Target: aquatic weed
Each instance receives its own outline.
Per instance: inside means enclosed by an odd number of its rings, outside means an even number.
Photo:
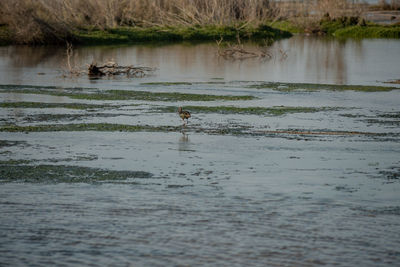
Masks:
[[[132,178],[150,178],[154,175],[152,173],[141,171],[120,171],[86,167],[78,166],[56,165],[26,165],[26,163],[20,160],[5,162],[0,163],[0,182],[19,182],[42,183],[91,183],[101,181],[105,181],[124,180]]]
[[[350,90],[354,91],[367,92],[382,92],[396,90],[400,89],[399,87],[376,86],[356,85],[347,85],[325,84],[299,83],[291,83],[269,82],[264,82],[260,83],[254,84],[246,86],[249,88],[262,89],[272,89],[272,90],[288,92],[297,90],[314,91],[322,90],[343,91]]]

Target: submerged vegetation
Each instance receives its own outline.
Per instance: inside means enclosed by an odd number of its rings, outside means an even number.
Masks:
[[[315,112],[326,111],[337,110],[337,108],[323,107],[320,108],[316,107],[289,107],[285,106],[267,107],[245,107],[223,106],[186,106],[184,107],[194,113],[206,113],[229,114],[238,114],[261,115],[279,116],[294,113],[311,113]],[[156,111],[161,112],[176,112],[176,107],[171,106],[167,107],[161,107]]]
[[[367,136],[380,137],[393,136],[393,134],[367,132],[351,131],[319,130],[295,129],[263,130],[259,130],[247,125],[234,125],[223,127],[214,127],[208,128],[196,127],[189,128],[185,130],[180,126],[161,126],[139,125],[107,124],[109,123],[92,123],[88,124],[83,123],[79,124],[52,124],[46,125],[18,126],[14,125],[10,126],[4,126],[0,127],[0,132],[22,132],[26,133],[35,132],[50,132],[69,131],[75,132],[84,131],[131,132],[188,132],[203,133],[213,135],[226,135],[249,136],[283,137],[292,136],[300,137],[301,136],[352,136],[356,135],[361,136]]]
[[[29,94],[40,94],[58,96],[65,96],[73,99],[96,100],[133,100],[156,101],[213,101],[220,100],[225,101],[248,100],[256,99],[255,97],[247,95],[217,95],[195,94],[171,92],[157,92],[139,91],[117,90],[100,90],[94,91],[89,89],[85,92],[82,90],[78,90],[66,88],[60,91],[59,87],[57,91],[54,87],[45,88],[43,87],[33,87],[21,85],[22,86],[16,86],[0,85],[0,92],[7,92]]]
[[[30,161],[20,160],[15,161],[11,160],[12,161],[0,161],[0,182],[20,182],[43,183],[70,183],[75,182],[86,183],[90,183],[102,181],[108,181],[125,180],[135,178],[150,178],[154,175],[150,173],[141,171],[119,171],[77,166],[55,165],[26,165]]]
[[[351,91],[370,92],[382,92],[386,91],[399,90],[399,87],[378,86],[354,85],[347,85],[325,84],[298,83],[290,83],[268,82],[264,82],[257,84],[249,85],[248,88],[265,89],[270,89],[280,91],[292,91],[297,90],[314,91],[323,90],[342,91],[353,90]]]
[[[3,108],[56,108],[77,109],[83,110],[92,109],[104,109],[114,107],[114,108],[119,106],[112,105],[114,106],[108,105],[93,104],[75,103],[54,103],[32,102],[2,102],[4,103],[0,103],[0,107]]]
[[[178,131],[182,128],[174,126],[160,126],[138,125],[112,124],[107,123],[82,123],[78,124],[52,124],[44,125],[22,126],[18,126],[14,125],[8,126],[4,126],[0,127],[0,132],[46,132],[69,131],[113,131],[136,132],[144,131],[157,132],[163,132]]]

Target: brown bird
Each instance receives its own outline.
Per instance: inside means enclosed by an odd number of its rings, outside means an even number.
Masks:
[[[188,111],[183,110],[182,107],[179,107],[178,109],[178,113],[181,119],[183,120],[184,124],[185,125],[186,125],[185,122],[185,118],[188,124],[188,120],[191,116],[190,112]]]

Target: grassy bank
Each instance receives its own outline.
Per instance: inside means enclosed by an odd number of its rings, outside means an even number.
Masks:
[[[8,45],[13,43],[14,41],[13,35],[12,34],[8,26],[4,25],[0,25],[0,45]]]
[[[228,40],[235,39],[238,35],[242,39],[269,39],[274,40],[291,36],[291,33],[304,33],[331,34],[342,37],[357,37],[398,38],[399,27],[388,28],[384,26],[361,24],[353,19],[367,9],[368,5],[353,3],[346,0],[304,1],[234,0],[207,0],[199,1],[185,0],[153,1],[131,0],[89,0],[85,1],[19,0],[2,0],[0,4],[0,45],[12,44],[63,44],[67,42],[86,44],[108,44],[157,41],[184,41],[217,40],[221,38]],[[323,17],[328,11],[332,18]]]
[[[69,42],[86,45],[111,44],[137,43],[140,42],[153,42],[200,41],[212,41],[221,39],[226,40],[236,40],[238,37],[243,40],[261,40],[263,39],[274,40],[291,37],[293,35],[288,31],[274,28],[265,24],[253,25],[239,25],[233,26],[209,25],[181,26],[157,26],[147,27],[127,26],[101,29],[94,27],[88,27],[75,29],[61,37],[48,39],[40,37],[34,40],[22,41],[6,25],[0,26],[0,45],[19,44],[53,44]]]
[[[325,17],[318,22],[310,22],[302,24],[289,20],[270,22],[268,25],[275,28],[293,33],[303,33],[319,35],[327,35],[342,38],[400,38],[400,25],[397,24],[393,25],[385,25],[377,24],[366,21],[362,18],[358,17],[343,17],[335,18]]]
[[[0,27],[0,44],[14,43],[19,44],[65,44],[66,41],[85,44],[110,44],[132,42],[167,41],[216,40],[222,37],[226,40],[233,39],[238,35],[243,39],[276,39],[290,36],[290,32],[324,32],[331,34],[328,28],[337,27],[342,28],[342,23],[336,19],[342,17],[359,16],[369,5],[353,3],[346,0],[306,1],[234,0],[205,0],[201,1],[185,0],[153,1],[131,0],[90,0],[84,1],[20,0],[1,0],[0,5],[0,25],[5,25]],[[317,24],[328,11],[335,20],[331,26]],[[383,37],[396,35],[392,33],[382,33]],[[350,25],[346,22],[344,27],[355,26],[350,20]],[[349,35],[354,33],[354,29],[345,33]],[[382,36],[376,33],[367,36]],[[371,28],[369,32],[378,30]]]
[[[232,39],[239,35],[242,39],[253,38],[270,38],[274,39],[291,36],[288,32],[277,31],[262,24],[273,15],[275,8],[272,1],[260,0],[249,1],[241,0],[212,0],[196,1],[188,0],[152,1],[130,0],[119,1],[115,0],[90,0],[86,1],[20,0],[2,0],[0,4],[0,24],[7,25],[13,35],[10,41],[20,44],[53,44],[69,42],[79,42],[84,44],[137,42],[152,41],[210,40],[221,39]]]
[[[334,34],[337,37],[343,38],[347,37],[356,38],[400,38],[400,26],[386,26],[380,25],[360,26],[356,26],[346,27],[335,31]]]
[[[217,40],[221,38],[225,40],[232,40],[237,38],[238,36],[242,39],[270,39],[274,40],[282,38],[286,38],[293,35],[289,32],[284,30],[276,29],[264,24],[256,26],[251,25],[245,26],[232,26],[210,25],[180,26],[164,26],[142,27],[122,27],[103,29],[80,29],[73,32],[74,40],[83,44],[101,44],[124,43],[145,42],[168,41],[194,41]]]

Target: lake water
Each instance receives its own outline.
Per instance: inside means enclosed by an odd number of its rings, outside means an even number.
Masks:
[[[236,60],[220,58],[214,43],[85,47],[75,48],[72,63],[81,68],[93,61],[101,62],[113,59],[121,65],[137,64],[157,68],[153,75],[144,78],[110,77],[91,79],[84,75],[78,77],[66,75],[66,55],[64,48],[11,46],[0,48],[0,216],[0,266],[38,266],[49,265],[72,266],[318,266],[397,266],[400,261],[400,90],[365,91],[359,86],[352,90],[322,84],[397,87],[383,82],[400,78],[400,40],[346,40],[297,36],[276,43],[269,49],[273,58]],[[90,99],[90,95],[109,95],[113,89],[130,92],[193,94],[193,98],[173,100],[174,95],[162,94],[163,99]],[[46,124],[50,128],[76,124],[90,124],[95,128],[82,131],[65,129],[61,131],[33,130]],[[197,94],[216,96],[247,96],[248,99],[207,101],[195,98]],[[192,116],[185,127],[176,113],[178,105],[191,110]],[[101,130],[103,124],[143,127],[139,130]],[[32,126],[16,132],[3,131],[11,127]],[[258,51],[259,47],[246,43],[245,49]],[[71,108],[66,104],[81,104],[84,108]],[[253,111],[254,106],[263,112]]]

